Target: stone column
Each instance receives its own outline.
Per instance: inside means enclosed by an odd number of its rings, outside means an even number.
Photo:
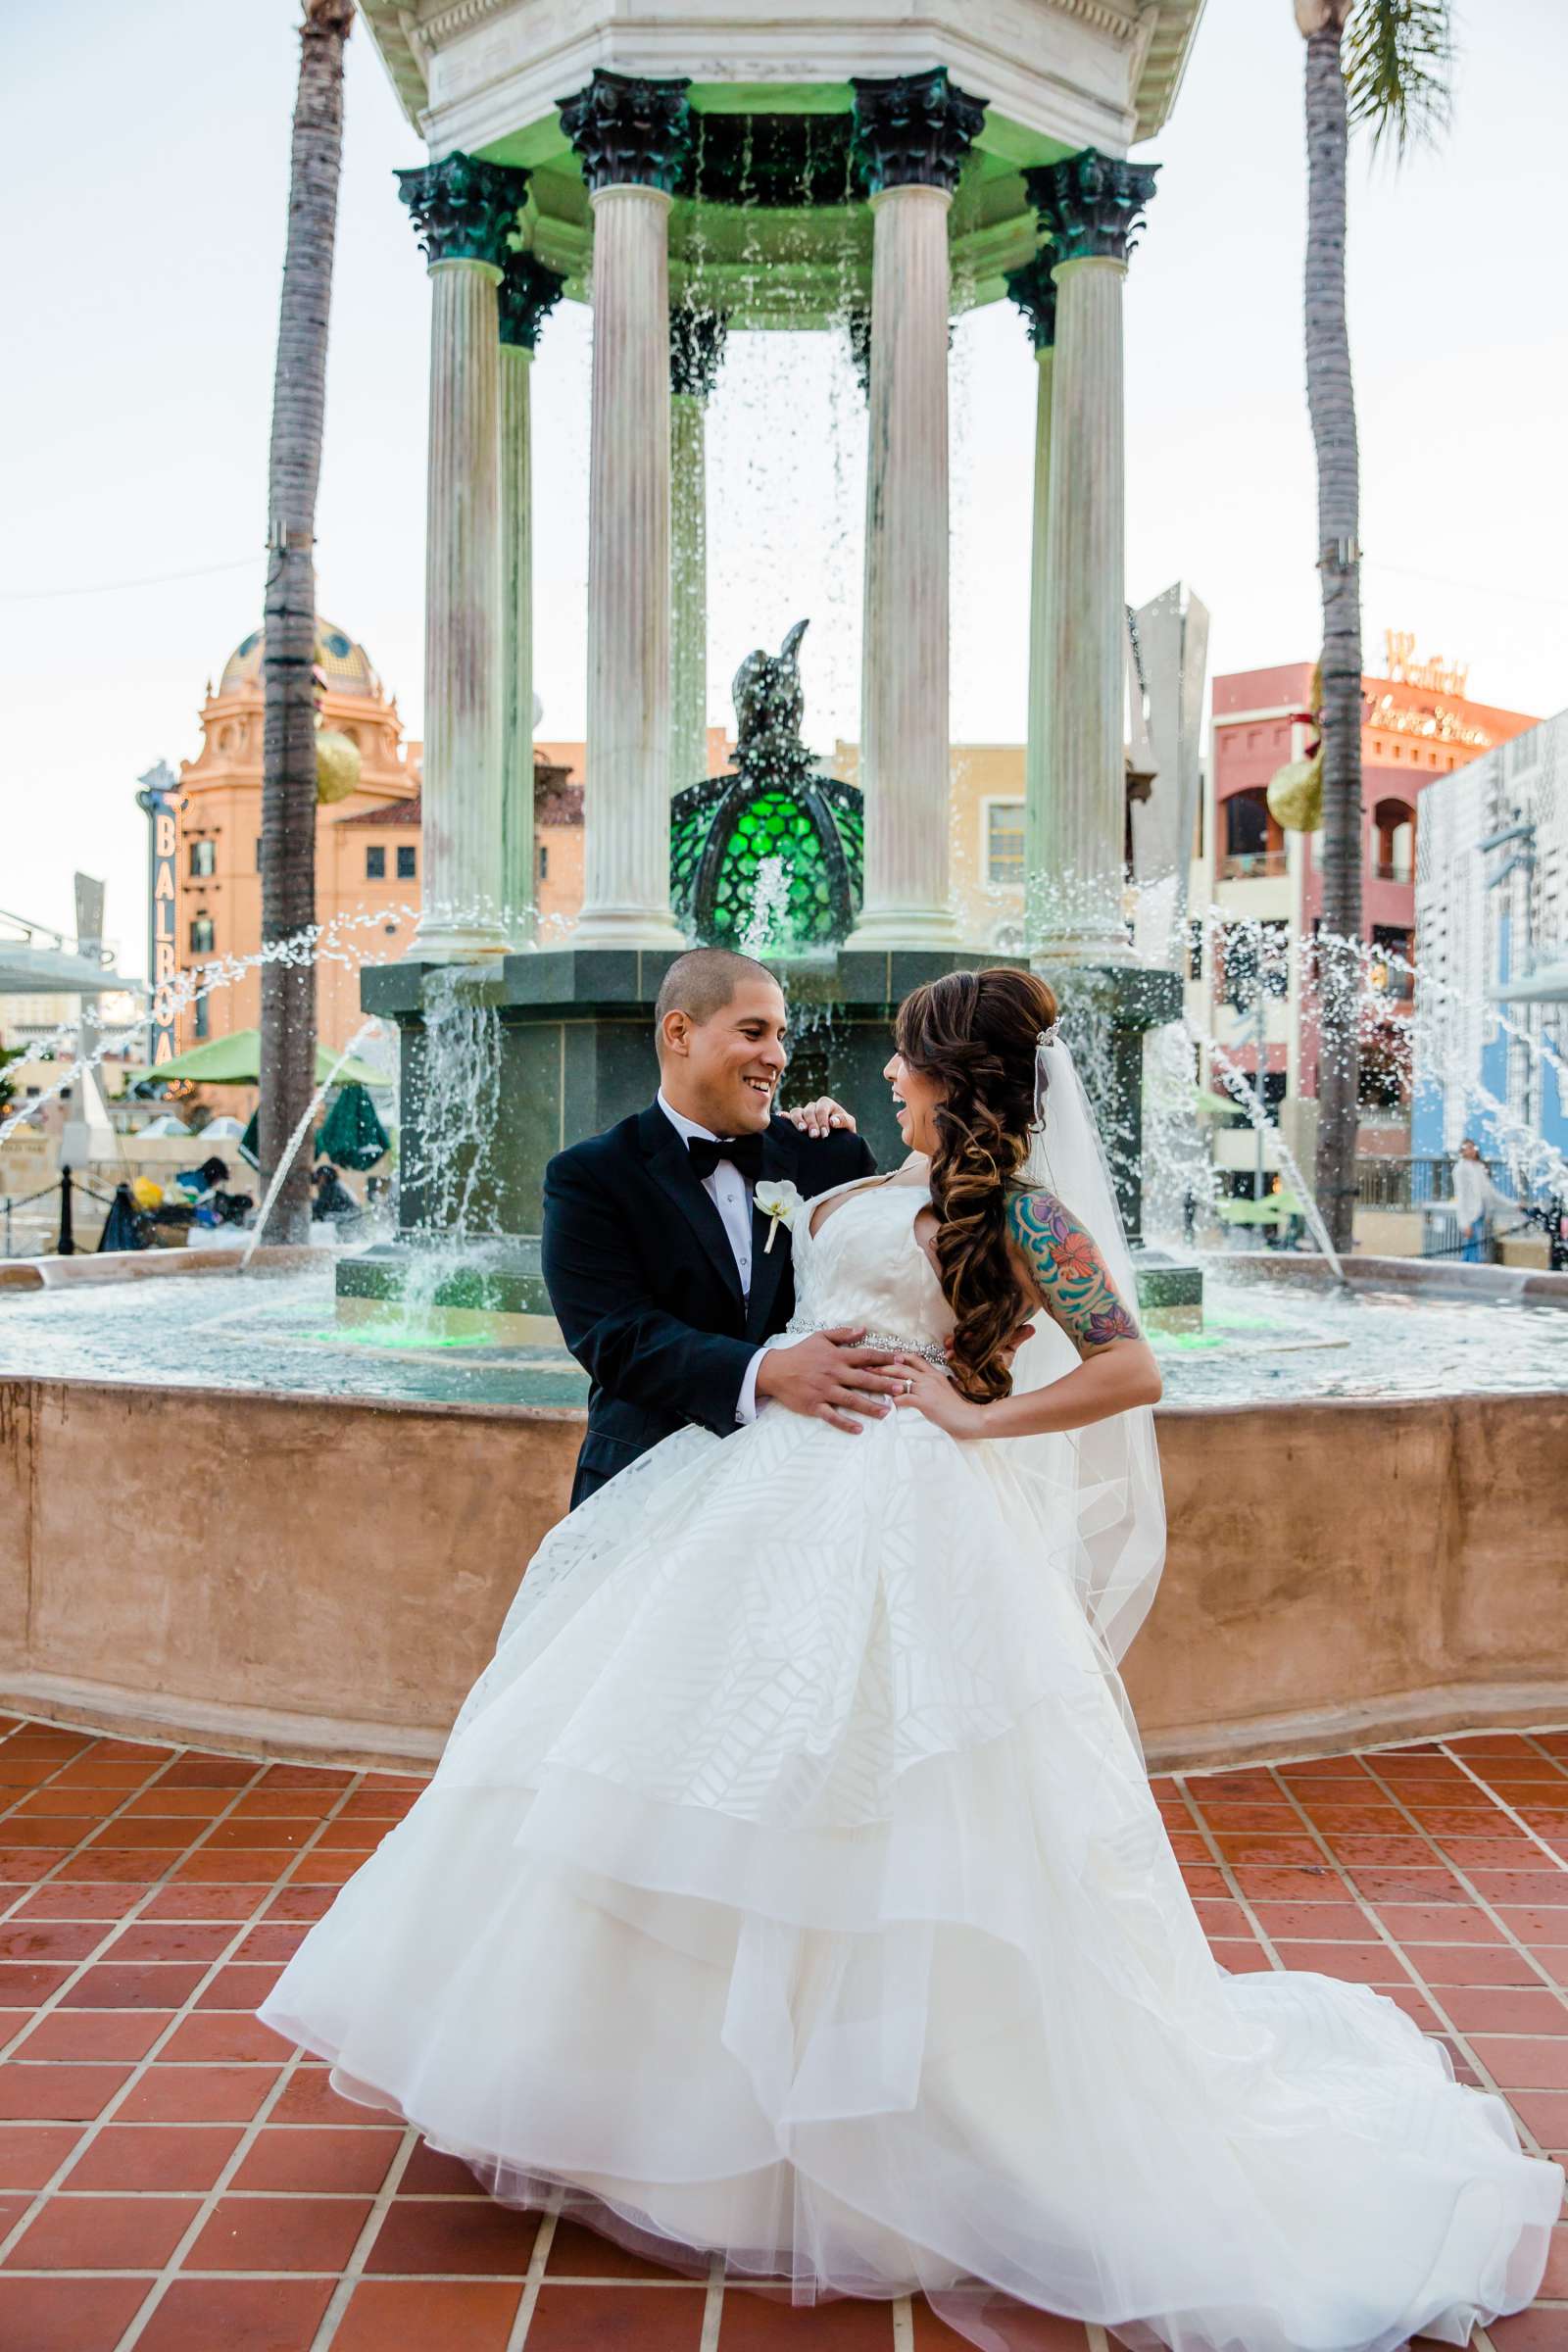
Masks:
[[[1158,169],[1088,151],[1025,173],[1026,187],[1053,241],[1052,275],[1057,289],[1045,564],[1046,706],[1042,759],[1031,797],[1030,945],[1038,961],[1077,965],[1126,962],[1130,947],[1121,908],[1125,849],[1125,665],[1123,360],[1121,299],[1127,260]]]
[[[670,789],[675,792],[707,775],[706,660],[708,619],[706,480],[706,406],[714,388],[727,335],[727,317],[683,301],[670,312],[671,466],[671,576]]]
[[[502,699],[502,913],[509,946],[522,949],[535,937],[531,484],[531,367],[540,327],[562,294],[564,280],[527,251],[508,254],[499,294]]]
[[[581,162],[594,218],[593,300],[594,323],[589,521],[588,663],[584,901],[575,945],[666,948],[684,946],[669,914],[670,427],[667,227],[672,191],[684,166],[690,134],[686,80],[631,78],[601,70],[561,111],[562,123]]]
[[[427,167],[398,172],[401,198],[411,210],[430,270],[433,295],[428,463],[421,913],[411,954],[426,960],[480,959],[506,952],[501,918],[501,719],[498,284],[526,186],[526,174],[455,153]]]
[[[962,160],[984,120],[984,106],[958,89],[938,70],[915,76],[854,81],[857,145],[869,181],[874,221],[860,760],[866,825],[864,901],[852,948],[956,947],[957,929],[950,903],[948,355],[950,277],[948,215]]]
[[[1056,291],[1051,272],[1051,257],[1047,253],[1005,278],[1008,294],[1024,316],[1037,364],[1037,390],[1032,516],[1029,655],[1025,775],[1025,934],[1032,944],[1036,926],[1032,911],[1039,895],[1033,878],[1047,872],[1047,732],[1051,703],[1051,669],[1047,587],[1049,549],[1050,479]]]

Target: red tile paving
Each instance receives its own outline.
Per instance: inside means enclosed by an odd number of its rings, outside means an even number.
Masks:
[[[942,2352],[960,2343],[924,2306],[832,2302],[810,2309],[662,2271],[572,2225],[494,2206],[465,2168],[396,2124],[335,2097],[322,2067],[266,2033],[251,2012],[343,1880],[414,1799],[409,1778],[240,1760],[0,1716],[0,2346],[20,2352]],[[1228,1968],[1307,1968],[1377,1985],[1446,2040],[1460,2078],[1498,2089],[1534,2150],[1568,2157],[1568,1731],[1488,1735],[1155,1781],[1161,1810],[1214,1951]],[[1534,2308],[1474,2334],[1474,2352],[1564,2352],[1568,2345],[1568,2222]],[[1037,2352],[1108,2352],[1102,2331],[1040,2315]]]

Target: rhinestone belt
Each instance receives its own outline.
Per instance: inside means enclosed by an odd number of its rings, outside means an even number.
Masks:
[[[945,1349],[939,1345],[885,1331],[866,1330],[857,1345],[920,1355],[943,1369],[949,1366]],[[789,1339],[808,1336],[826,1330],[844,1328],[843,1322],[830,1325],[824,1321],[792,1320],[780,1338]]]

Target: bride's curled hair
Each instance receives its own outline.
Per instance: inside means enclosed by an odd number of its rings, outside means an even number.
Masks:
[[[956,1321],[950,1358],[956,1382],[967,1396],[981,1402],[1008,1395],[1012,1376],[1000,1351],[1028,1309],[1007,1249],[1006,1189],[1028,1156],[1035,1114],[1036,1056],[1040,1033],[1056,1021],[1056,999],[1047,983],[1028,970],[1002,967],[950,974],[913,991],[898,1008],[896,1046],[906,1062],[946,1090],[934,1116],[939,1139],[931,1155],[930,1194],[940,1220],[935,1246],[942,1289]]]

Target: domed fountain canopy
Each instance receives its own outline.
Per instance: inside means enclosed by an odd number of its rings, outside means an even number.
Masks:
[[[1039,232],[1022,172],[1092,146],[1113,156],[1159,130],[1172,106],[1203,0],[936,0],[901,19],[863,0],[795,0],[786,14],[766,0],[686,0],[675,23],[658,0],[579,0],[566,12],[547,0],[429,0],[413,12],[400,0],[362,0],[362,14],[410,116],[436,159],[457,149],[530,171],[524,226],[536,257],[564,279],[567,295],[587,299],[593,232],[588,192],[559,110],[598,73],[685,80],[693,121],[689,150],[675,182],[669,243],[672,290],[747,328],[822,326],[870,301],[871,192],[852,143],[855,79],[929,74],[935,67],[986,109],[984,122],[963,160],[951,220],[954,306],[960,310],[1003,297],[1005,275],[1034,258]]]
[[[335,623],[318,615],[315,660],[322,673],[328,690],[335,694],[379,696],[381,686],[366,649]],[[219,684],[219,694],[229,694],[248,684],[261,685],[266,629],[258,627],[247,634],[225,662]]]

